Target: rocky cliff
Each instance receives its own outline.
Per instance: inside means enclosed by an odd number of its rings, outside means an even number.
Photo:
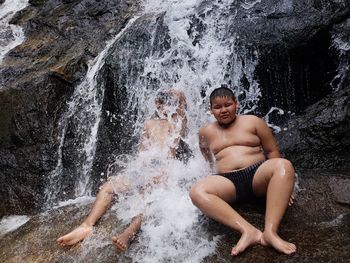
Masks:
[[[0,124],[0,182],[3,186],[0,191],[0,195],[4,201],[0,207],[0,214],[31,212],[40,207],[48,173],[53,170],[57,162],[58,140],[58,127],[60,118],[67,109],[67,102],[86,73],[89,63],[105,46],[105,42],[118,33],[140,9],[136,1],[85,1],[33,0],[28,7],[17,14],[11,22],[24,28],[26,40],[7,55],[0,68]],[[264,116],[270,107],[279,107],[285,111],[285,115],[275,117],[274,122],[286,128],[278,136],[284,154],[294,162],[296,167],[349,167],[348,141],[345,136],[349,132],[348,88],[350,84],[348,76],[348,48],[340,43],[349,43],[349,28],[350,4],[346,1],[266,1],[250,6],[240,0],[232,4],[231,9],[240,11],[232,13],[228,10],[224,18],[230,21],[234,18],[237,22],[229,28],[227,37],[239,36],[239,43],[259,59],[254,76],[260,87],[262,95],[256,113]],[[126,76],[119,72],[119,61],[126,58],[119,51],[126,47],[144,47],[143,54],[155,52],[149,42],[158,43],[157,48],[166,51],[169,47],[167,28],[162,22],[163,14],[148,14],[141,17],[127,36],[112,47],[106,59],[106,63],[99,74],[100,81],[104,83],[106,94],[104,98],[93,177],[97,182],[100,173],[106,170],[105,160],[114,152],[130,150],[130,133],[120,125],[110,124],[107,112],[116,114],[128,124],[134,119],[126,120],[119,115],[122,110]],[[209,3],[205,1],[198,8],[198,16],[190,18],[191,22],[187,32],[194,37],[193,45],[204,37],[199,33],[205,29],[200,19],[208,14],[205,7]],[[69,131],[75,128],[70,126],[67,131],[64,157],[68,166],[75,164],[70,159],[69,140],[76,135]],[[142,71],[142,63],[129,61],[133,66],[132,75]],[[147,27],[157,28],[155,36],[148,33]],[[243,75],[240,80],[240,86],[249,85]],[[125,140],[117,141],[116,136],[121,133]],[[61,178],[69,183],[72,178]]]

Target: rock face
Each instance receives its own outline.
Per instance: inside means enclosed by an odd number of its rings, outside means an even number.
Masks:
[[[59,143],[57,139],[59,122],[76,87],[82,80],[87,70],[88,64],[105,46],[105,41],[116,35],[139,10],[137,1],[94,1],[32,0],[29,7],[17,14],[12,22],[25,28],[26,41],[11,51],[0,67],[0,182],[3,186],[0,190],[0,196],[4,201],[0,207],[0,215],[14,213],[31,213],[41,206],[48,173],[54,169],[57,162]],[[263,116],[273,106],[307,117],[307,123],[298,117],[288,124],[288,130],[278,135],[285,155],[294,162],[297,167],[349,167],[348,141],[344,135],[349,133],[348,95],[349,79],[348,68],[349,62],[348,49],[350,5],[348,1],[305,1],[284,0],[255,2],[250,5],[245,1],[235,1],[224,15],[229,22],[234,18],[240,22],[229,27],[229,36],[239,35],[239,42],[249,51],[255,51],[259,60],[254,76],[260,85],[262,94],[256,113]],[[93,176],[96,183],[114,153],[130,151],[135,140],[128,129],[136,113],[128,112],[123,116],[126,81],[143,70],[142,59],[157,48],[157,52],[164,52],[170,46],[167,29],[163,22],[164,14],[142,15],[131,32],[113,46],[98,77],[107,94],[104,98]],[[200,40],[203,27],[200,20],[207,15],[209,2],[204,1],[198,8],[198,16],[190,18],[188,34],[197,34],[193,44]],[[68,149],[74,146],[72,141],[74,127],[68,127],[64,160],[67,166],[75,166]],[[119,61],[128,59],[119,49],[128,46],[135,57],[135,61],[128,60],[131,68],[121,69]],[[290,120],[290,114],[276,117],[273,121],[279,124]],[[336,120],[330,122],[331,111],[328,107],[337,108]],[[109,113],[116,114],[118,120],[111,122]],[[73,175],[63,179],[70,185]],[[244,75],[240,81],[242,86],[247,85]],[[325,129],[332,132],[327,136],[323,135]],[[158,82],[149,78],[155,86]],[[237,13],[229,12],[237,9]]]
[[[350,176],[349,171],[333,170],[308,170],[300,173],[299,192],[294,205],[288,209],[280,228],[280,236],[297,245],[297,253],[291,256],[283,255],[270,248],[259,246],[254,246],[239,256],[240,262],[254,262],[257,258],[264,259],[263,262],[311,262],[315,261],[324,262],[346,262],[350,255],[350,209],[348,205],[342,206],[336,202],[336,197],[332,191],[333,185],[339,185]],[[117,219],[114,212],[108,212],[97,225],[92,236],[76,246],[61,248],[54,242],[57,238],[79,225],[90,209],[90,205],[71,205],[34,216],[25,224],[16,230],[1,236],[0,243],[0,262],[35,262],[39,263],[54,262],[133,262],[133,256],[137,253],[142,253],[145,257],[150,255],[154,252],[154,248],[145,246],[141,251],[136,249],[139,240],[144,240],[147,230],[141,231],[135,241],[131,244],[129,253],[118,253],[111,242],[111,236],[120,232],[126,223]],[[238,241],[239,235],[213,221],[208,221],[205,216],[199,215],[198,220],[194,221],[194,230],[201,225],[204,230],[209,232],[209,238],[218,238],[214,254],[208,256],[202,261],[207,263],[232,262],[231,250],[233,245]],[[237,207],[238,211],[254,225],[261,229],[264,221],[264,204]],[[173,249],[181,249],[190,255],[194,251],[174,247]],[[192,245],[191,240],[193,233],[188,233],[189,244]]]
[[[262,97],[259,103],[259,113],[266,113],[273,106],[299,114],[307,107],[331,93],[332,89],[331,82],[337,74],[338,57],[331,41],[340,34],[345,35],[347,31],[346,21],[350,15],[350,5],[348,1],[312,1],[308,0],[296,1],[283,0],[285,1],[263,1],[250,7],[246,6],[247,10],[241,8],[234,17],[241,22],[233,24],[230,30],[230,35],[238,34],[240,42],[257,49],[259,61],[255,75],[262,89]],[[241,5],[239,0],[234,5]],[[336,33],[333,28],[339,28]]]
[[[106,170],[106,166],[113,161],[115,153],[132,153],[138,140],[138,135],[132,135],[133,124],[137,118],[138,112],[128,109],[127,104],[127,83],[131,83],[137,79],[143,74],[145,59],[154,51],[161,53],[169,49],[170,41],[166,27],[163,22],[164,14],[153,14],[143,16],[137,19],[130,30],[112,47],[106,58],[105,63],[99,73],[99,77],[104,84],[105,90],[104,100],[102,104],[102,118],[100,127],[94,166],[95,173]],[[145,88],[151,88],[152,84],[146,83]]]
[[[30,1],[32,5],[15,16],[12,22],[24,27],[27,39],[24,43],[11,51],[1,66],[0,91],[0,168],[0,181],[1,187],[0,196],[5,200],[0,207],[0,214],[13,213],[29,213],[34,209],[42,197],[43,187],[48,173],[56,166],[58,145],[57,138],[57,123],[61,115],[67,108],[67,102],[73,92],[75,86],[82,78],[86,72],[88,61],[95,57],[105,46],[105,41],[118,32],[137,10],[137,4],[131,1]]]
[[[89,210],[90,206],[72,206],[37,214],[42,205],[48,175],[57,165],[59,145],[58,135],[61,116],[67,111],[67,103],[86,73],[89,64],[106,46],[105,42],[121,31],[140,9],[138,1],[52,0],[30,0],[30,6],[16,15],[11,22],[23,26],[26,37],[26,41],[11,51],[0,66],[0,200],[0,216],[8,214],[33,214],[31,220],[17,230],[0,237],[0,262],[75,262],[115,262],[117,257],[121,262],[132,261],[133,250],[129,257],[118,254],[110,243],[111,233],[119,232],[124,223],[119,221],[113,213],[108,213],[100,222],[97,233],[85,242],[73,248],[60,249],[55,243],[56,238],[80,223]],[[288,128],[277,135],[282,151],[298,168],[350,168],[349,140],[350,126],[349,108],[350,82],[349,76],[350,54],[350,3],[346,0],[323,1],[301,0],[283,0],[279,1],[234,1],[223,15],[225,20],[229,21],[227,38],[239,36],[237,44],[258,59],[253,79],[259,83],[262,94],[256,113],[263,116],[272,107],[282,108],[287,114],[275,117],[273,121]],[[281,236],[296,243],[299,249],[297,254],[287,258],[270,249],[255,246],[239,258],[244,262],[251,262],[258,258],[268,258],[267,262],[275,262],[346,261],[349,257],[349,206],[348,191],[349,171],[312,170],[301,172],[301,190],[297,204],[288,211],[281,230]],[[163,53],[169,50],[171,43],[163,12],[142,15],[124,35],[109,50],[104,64],[97,77],[105,92],[102,104],[102,114],[97,141],[97,150],[93,168],[93,180],[99,185],[100,174],[115,154],[132,152],[137,139],[131,130],[138,112],[126,111],[127,83],[144,71],[144,59],[153,52]],[[212,238],[223,234],[215,253],[207,257],[204,262],[228,262],[232,260],[229,254],[232,244],[238,241],[238,237],[217,224],[203,219]],[[206,26],[200,21],[212,11],[212,1],[203,1],[198,8],[198,15],[189,18],[187,32],[190,37],[194,37],[192,45],[199,44]],[[71,151],[74,147],[74,127],[69,126],[66,136],[63,159],[68,171],[76,164]],[[261,206],[237,207],[249,220],[261,228],[263,220]],[[59,179],[65,181],[68,191],[72,191],[74,173]],[[147,84],[157,86],[158,82],[150,76],[141,76],[147,80]],[[244,74],[240,80],[240,86],[250,86]],[[173,63],[179,63],[175,53]]]
[[[349,167],[350,153],[349,149],[350,145],[350,140],[348,135],[350,124],[350,87],[330,95],[311,106],[306,109],[304,114],[295,118],[288,123],[287,130],[277,135],[282,152],[299,167],[306,168],[314,168],[312,167],[327,168],[332,167],[334,168]]]

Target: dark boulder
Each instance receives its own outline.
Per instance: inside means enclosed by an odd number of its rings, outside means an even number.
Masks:
[[[348,135],[350,131],[350,87],[337,91],[311,106],[306,109],[304,114],[296,117],[289,121],[285,131],[276,135],[282,152],[289,159],[298,167],[305,168],[333,168],[350,167],[350,139]]]

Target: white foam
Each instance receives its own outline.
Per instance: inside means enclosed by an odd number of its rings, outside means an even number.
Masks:
[[[326,227],[332,227],[339,226],[343,221],[343,217],[344,219],[345,214],[341,214],[339,215],[334,219],[330,221],[325,222],[321,222],[320,225]]]
[[[91,203],[96,199],[90,196],[81,196],[74,199],[71,199],[64,201],[59,202],[57,206],[53,207],[53,209],[57,209],[58,208],[67,206],[77,204],[83,205]]]
[[[30,219],[30,217],[29,216],[21,215],[12,215],[10,216],[6,216],[1,219],[0,224],[0,236],[2,236],[17,229],[21,226],[28,222]]]
[[[170,262],[200,262],[204,257],[214,253],[216,244],[216,239],[210,239],[206,229],[201,228],[198,221],[199,210],[193,205],[189,197],[189,189],[193,182],[209,173],[208,167],[201,158],[195,158],[187,165],[175,160],[168,160],[165,167],[165,173],[169,175],[167,182],[159,185],[154,185],[152,189],[143,193],[135,191],[119,198],[119,202],[112,208],[120,218],[124,220],[126,225],[133,217],[142,212],[145,218],[142,227],[142,231],[138,237],[138,243],[133,244],[128,252],[135,262],[162,262],[167,260]],[[142,169],[137,173],[133,173],[134,181],[139,181],[143,182],[145,178],[149,178],[153,176],[156,169],[150,170]],[[196,251],[196,253],[189,253],[189,251]]]
[[[244,0],[241,5],[244,9],[250,9],[256,5],[256,4],[261,3],[261,0]]]
[[[7,0],[2,4],[0,6],[0,63],[1,63],[6,54],[12,49],[20,44],[24,41],[25,37],[22,28],[18,26],[10,24],[9,23],[13,16],[19,11],[25,8],[28,4],[28,0]]]

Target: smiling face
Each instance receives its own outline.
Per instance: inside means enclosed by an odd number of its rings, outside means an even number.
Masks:
[[[212,98],[211,103],[211,112],[214,116],[220,125],[228,125],[232,123],[235,120],[236,116],[236,111],[238,107],[238,103],[236,101],[234,97],[222,96],[220,96]]]

